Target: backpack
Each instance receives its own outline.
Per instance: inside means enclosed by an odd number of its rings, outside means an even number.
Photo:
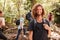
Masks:
[[[20,20],[18,20],[20,19],[16,20],[16,25],[20,25]]]
[[[27,15],[26,13],[26,20],[31,21],[32,19],[31,13],[30,11]]]
[[[47,21],[49,20],[43,19],[43,24],[48,24],[50,26],[49,22]],[[34,20],[34,28],[35,28],[37,24],[35,23],[37,23],[35,19]]]

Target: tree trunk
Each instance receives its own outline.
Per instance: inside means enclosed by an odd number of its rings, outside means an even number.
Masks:
[[[19,9],[21,4],[20,1],[21,0],[18,0],[17,3],[17,10],[19,15],[18,15],[20,18],[20,9]]]
[[[36,0],[30,0],[31,2],[31,6],[32,4],[31,9],[33,6],[36,2]]]
[[[3,12],[4,12],[5,8],[5,6],[6,0],[4,0]]]

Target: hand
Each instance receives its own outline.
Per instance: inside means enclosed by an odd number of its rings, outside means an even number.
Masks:
[[[50,34],[49,36],[48,34],[48,39],[50,40],[51,38]]]
[[[50,38],[51,33],[51,29],[47,24],[43,24],[45,29],[48,30],[48,38]]]
[[[48,38],[52,37],[50,36],[52,35],[48,35]]]
[[[49,30],[49,26],[47,24],[43,24],[44,28],[47,30]]]

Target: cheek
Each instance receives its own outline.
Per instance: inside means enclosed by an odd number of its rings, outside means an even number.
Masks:
[[[42,12],[42,10],[38,10],[37,13],[41,14]]]
[[[39,11],[42,13],[42,10]]]
[[[40,7],[38,7],[36,11],[37,12],[35,13],[42,14],[42,8]]]

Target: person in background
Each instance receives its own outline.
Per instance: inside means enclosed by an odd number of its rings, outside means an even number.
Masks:
[[[37,4],[35,4],[32,8],[32,16],[34,20],[30,22],[29,26],[28,30],[29,28],[29,40],[48,40],[48,37],[50,37],[51,31],[51,30],[48,24],[50,23],[46,20],[46,23],[43,18],[43,17],[45,13],[44,14],[44,10],[42,6],[43,5]]]
[[[25,29],[23,28],[24,24],[24,15],[22,15],[18,21],[17,19],[17,23],[16,21],[18,28],[18,33],[16,39],[17,40],[18,40],[20,34],[23,29],[24,35],[24,37],[26,37],[25,34]]]
[[[3,28],[5,28],[5,18],[2,16],[4,16],[1,10],[0,13],[0,39],[7,40],[7,36],[6,38],[3,33]]]
[[[53,24],[52,20],[53,16],[51,12],[50,12],[48,16],[48,20],[51,27],[51,24]]]
[[[22,15],[22,17],[20,17],[20,25],[22,28],[24,35],[22,36],[26,37],[25,31],[26,33],[26,31],[24,27],[25,15]]]
[[[26,18],[29,22],[33,19],[31,14],[31,10],[26,14]]]

